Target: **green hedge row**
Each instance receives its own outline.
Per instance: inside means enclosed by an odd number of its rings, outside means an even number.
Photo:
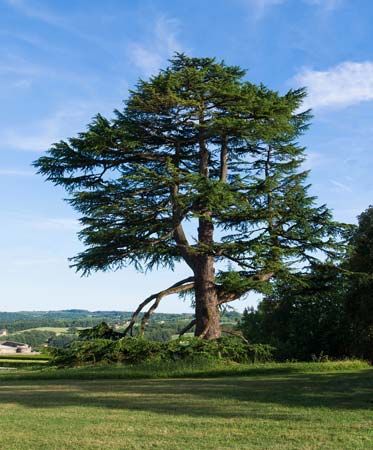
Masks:
[[[114,363],[137,364],[152,360],[165,361],[191,360],[196,359],[226,360],[245,363],[250,362],[265,362],[273,359],[274,348],[268,345],[258,344],[246,344],[243,340],[233,337],[225,337],[212,341],[203,340],[198,338],[183,338],[163,343],[136,337],[128,337],[115,341],[104,339],[97,339],[72,342],[66,349],[51,349],[52,358],[50,363],[61,366],[71,366],[103,362]]]

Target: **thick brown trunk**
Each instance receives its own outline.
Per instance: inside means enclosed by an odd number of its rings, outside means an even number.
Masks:
[[[208,339],[215,339],[221,336],[220,317],[218,306],[218,297],[215,282],[214,258],[211,254],[211,247],[213,243],[213,238],[214,228],[211,211],[206,208],[202,208],[200,212],[198,231],[198,235],[199,253],[195,256],[193,269],[195,281],[194,283],[195,295],[195,316],[196,322],[195,335]],[[202,177],[209,178],[209,152],[206,146],[205,136],[203,110],[200,111],[199,123],[201,127],[199,134],[199,155],[200,157],[199,172]]]
[[[195,335],[200,336],[206,339],[215,339],[221,336],[220,315],[218,307],[218,299],[217,290],[215,284],[215,280],[214,257],[207,254],[201,254],[197,256],[194,272],[195,278],[195,312],[196,324]],[[198,228],[199,242],[206,245],[211,244],[213,237],[213,222],[206,217],[200,219]]]
[[[213,258],[209,256],[201,256],[198,261],[195,273],[195,312],[196,322],[195,335],[200,336],[206,339],[215,339],[221,337],[220,316],[218,305],[218,300],[217,291],[215,285],[214,265]]]

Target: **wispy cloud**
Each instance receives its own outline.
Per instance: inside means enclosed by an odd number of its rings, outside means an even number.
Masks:
[[[325,11],[332,11],[336,9],[343,4],[343,0],[304,0],[306,4],[307,3],[311,5],[317,6],[321,8]]]
[[[330,181],[331,183],[334,187],[337,192],[352,192],[352,191],[351,187],[347,184],[336,180],[331,179]]]
[[[277,6],[286,3],[287,0],[245,0],[245,3],[249,10],[252,16],[255,20],[262,18],[269,9],[275,6]]]
[[[11,128],[8,127],[3,130],[0,129],[1,136],[0,149],[7,150],[18,150],[25,151],[42,152],[48,149],[55,142],[57,142],[80,131],[94,114],[99,106],[96,103],[72,102],[56,109],[54,113],[47,117],[36,120]]]
[[[335,160],[330,156],[324,153],[316,151],[308,151],[306,155],[307,155],[306,159],[302,165],[303,170],[311,170],[318,167],[323,166],[327,166],[331,164],[335,164]]]
[[[78,220],[70,218],[32,218],[30,222],[31,227],[38,230],[49,231],[77,231],[80,227]]]
[[[92,33],[86,33],[78,26],[82,18],[76,17],[74,21],[70,16],[66,15],[58,14],[49,7],[46,7],[45,4],[31,0],[5,0],[6,3],[17,12],[32,19],[40,21],[48,25],[59,28],[72,34],[82,39],[94,44],[109,53],[113,53],[111,47],[104,41],[102,37]],[[53,4],[49,1],[49,5]]]
[[[77,232],[81,227],[79,220],[73,217],[51,217],[35,214],[30,211],[5,211],[2,212],[3,222],[10,224],[14,227],[26,228],[34,232],[38,231],[63,232]]]
[[[53,25],[62,25],[63,23],[62,19],[51,11],[41,6],[35,2],[31,1],[17,0],[6,0],[6,3],[24,15],[34,18]]]
[[[18,258],[13,260],[12,263],[14,266],[30,266],[49,265],[54,264],[63,263],[67,262],[62,258],[46,257],[21,257],[23,258]]]
[[[241,0],[249,10],[251,17],[255,20],[261,19],[274,7],[282,5],[289,3],[289,0]],[[335,10],[341,5],[344,0],[300,0],[305,4],[316,7],[321,10],[326,12],[330,12]]]
[[[308,97],[304,107],[321,108],[329,108],[327,107],[340,108],[366,101],[373,100],[373,62],[369,61],[365,62],[353,62],[347,61],[324,71],[318,71],[310,69],[303,69],[300,73],[296,75],[292,81],[301,86],[305,86],[308,90]]]
[[[134,42],[129,45],[129,54],[132,61],[142,72],[145,76],[149,76],[155,73],[162,65],[166,59],[170,57],[173,53],[182,51],[182,46],[178,40],[177,36],[179,29],[179,23],[176,19],[163,17],[157,19],[154,25],[151,39],[145,42]]]
[[[34,174],[34,172],[30,171],[14,169],[0,169],[0,176],[7,176],[26,177],[33,176]]]

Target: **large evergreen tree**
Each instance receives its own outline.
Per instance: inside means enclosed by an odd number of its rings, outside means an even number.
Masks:
[[[210,339],[220,337],[219,309],[221,305],[236,300],[252,290],[264,291],[273,277],[301,270],[303,266],[325,252],[330,256],[337,251],[336,240],[339,230],[325,206],[316,207],[314,198],[308,195],[306,182],[307,172],[301,170],[304,149],[296,142],[307,126],[310,112],[298,112],[305,95],[304,89],[292,90],[283,95],[244,80],[245,72],[238,67],[225,65],[210,58],[191,58],[178,53],[171,61],[169,67],[147,81],[140,81],[130,94],[122,111],[116,111],[112,121],[97,115],[86,131],[71,139],[54,144],[46,156],[41,157],[35,164],[39,171],[55,184],[64,186],[70,194],[70,202],[81,215],[82,230],[79,235],[87,248],[73,259],[74,267],[83,273],[132,265],[139,269],[151,269],[158,266],[173,268],[176,262],[183,261],[191,268],[192,276],[146,299],[136,312],[129,328],[143,307],[152,304],[143,319],[143,326],[164,295],[194,291],[196,335]]]

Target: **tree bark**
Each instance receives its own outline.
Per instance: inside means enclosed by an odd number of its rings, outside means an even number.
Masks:
[[[201,209],[200,214],[198,232],[199,253],[194,260],[195,264],[193,269],[195,277],[195,316],[196,322],[195,335],[205,339],[215,339],[221,337],[220,317],[217,289],[215,283],[214,256],[211,255],[211,247],[214,241],[214,228],[211,211],[207,209]],[[204,132],[204,123],[203,111],[200,112],[199,123],[201,127],[199,134],[199,172],[202,177],[209,178],[209,162],[210,156],[206,144]]]
[[[208,339],[215,339],[221,337],[220,315],[219,310],[217,290],[215,284],[214,261],[212,256],[202,256],[198,258],[195,273],[195,312],[196,322],[195,335]]]

